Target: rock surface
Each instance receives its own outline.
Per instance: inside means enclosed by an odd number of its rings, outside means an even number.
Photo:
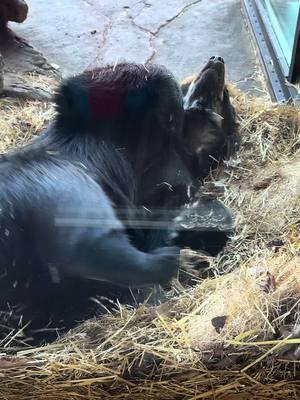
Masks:
[[[0,25],[2,25],[2,27],[5,27],[9,21],[20,23],[24,22],[27,17],[28,13],[28,7],[27,3],[23,0],[1,0],[0,5]]]
[[[51,93],[38,85],[34,84],[32,79],[29,79],[29,75],[41,75],[47,77],[51,77],[57,80],[60,76],[57,70],[51,65],[47,61],[43,55],[32,47],[24,40],[15,35],[12,31],[8,29],[0,34],[0,96],[17,97],[32,100],[36,100],[49,101],[51,97]]]
[[[0,95],[5,96],[23,98],[33,100],[43,100],[47,101],[51,98],[51,94],[43,88],[35,84],[33,79],[29,79],[28,74],[33,74],[57,77],[57,73],[53,67],[48,63],[41,53],[37,51],[24,40],[15,35],[8,27],[8,22],[15,22],[20,23],[24,22],[28,14],[28,4],[23,0],[0,0]]]

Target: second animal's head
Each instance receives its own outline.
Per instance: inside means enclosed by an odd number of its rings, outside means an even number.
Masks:
[[[228,158],[237,149],[239,144],[238,135],[238,125],[236,119],[236,114],[230,100],[229,92],[225,84],[225,64],[222,57],[212,56],[199,74],[192,78],[189,78],[181,84],[183,94],[184,120],[183,134],[181,138],[184,156],[189,164],[192,172],[195,178],[201,178],[207,175],[211,167],[215,164],[214,160],[219,160],[222,158]]]

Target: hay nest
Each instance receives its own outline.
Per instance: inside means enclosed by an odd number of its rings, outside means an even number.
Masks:
[[[217,193],[232,210],[236,218],[236,232],[224,252],[210,263],[210,267],[213,277],[201,281],[193,288],[187,290],[157,308],[141,307],[137,310],[121,307],[114,313],[84,323],[51,345],[39,348],[17,349],[14,342],[17,332],[2,343],[0,362],[0,399],[159,399],[220,399],[224,400],[263,399],[295,399],[300,397],[300,319],[300,264],[299,260],[300,246],[300,128],[299,113],[290,106],[277,106],[264,99],[250,98],[231,89],[241,122],[242,146],[237,158],[213,173],[204,186],[204,191],[213,195]],[[53,112],[49,105],[1,100],[1,150],[25,141],[37,132]]]

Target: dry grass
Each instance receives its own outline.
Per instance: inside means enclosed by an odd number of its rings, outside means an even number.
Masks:
[[[236,216],[236,233],[223,254],[213,261],[211,267],[216,276],[205,280],[158,308],[140,307],[137,311],[121,307],[119,312],[85,323],[52,345],[15,352],[11,349],[3,348],[0,360],[0,399],[12,400],[19,399],[155,399],[210,399],[227,400],[298,399],[300,395],[299,347],[300,275],[299,262],[300,240],[299,228],[300,210],[299,204],[300,194],[299,114],[293,107],[272,105],[268,100],[250,98],[232,90],[235,104],[241,119],[242,147],[237,159],[225,168],[215,172],[205,190],[214,191],[214,185],[225,187],[223,199]],[[1,115],[2,149],[26,140],[37,131],[52,114],[52,110],[41,104],[11,102],[2,100],[0,104]],[[230,271],[225,276],[217,272]]]
[[[43,128],[45,123],[50,119],[53,114],[53,111],[50,105],[46,103],[32,102],[25,102],[15,99],[1,99],[0,102],[0,152],[4,152],[12,147],[17,147],[27,142],[35,136]]]
[[[274,105],[268,99],[247,97],[231,88],[234,101],[239,113],[242,139],[242,148],[235,159],[230,161],[227,168],[214,172],[210,179],[215,185],[224,187],[223,201],[232,210],[236,220],[236,234],[223,255],[216,261],[219,271],[229,271],[234,269],[254,255],[266,254],[273,247],[275,242],[283,242],[288,248],[289,244],[289,232],[299,229],[300,185],[300,113],[291,106]]]

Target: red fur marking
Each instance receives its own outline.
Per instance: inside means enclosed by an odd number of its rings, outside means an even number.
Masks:
[[[100,119],[104,119],[113,118],[119,116],[125,110],[125,106],[127,94],[125,91],[107,88],[100,88],[96,86],[90,88],[89,93],[89,107],[92,119],[96,121]]]

